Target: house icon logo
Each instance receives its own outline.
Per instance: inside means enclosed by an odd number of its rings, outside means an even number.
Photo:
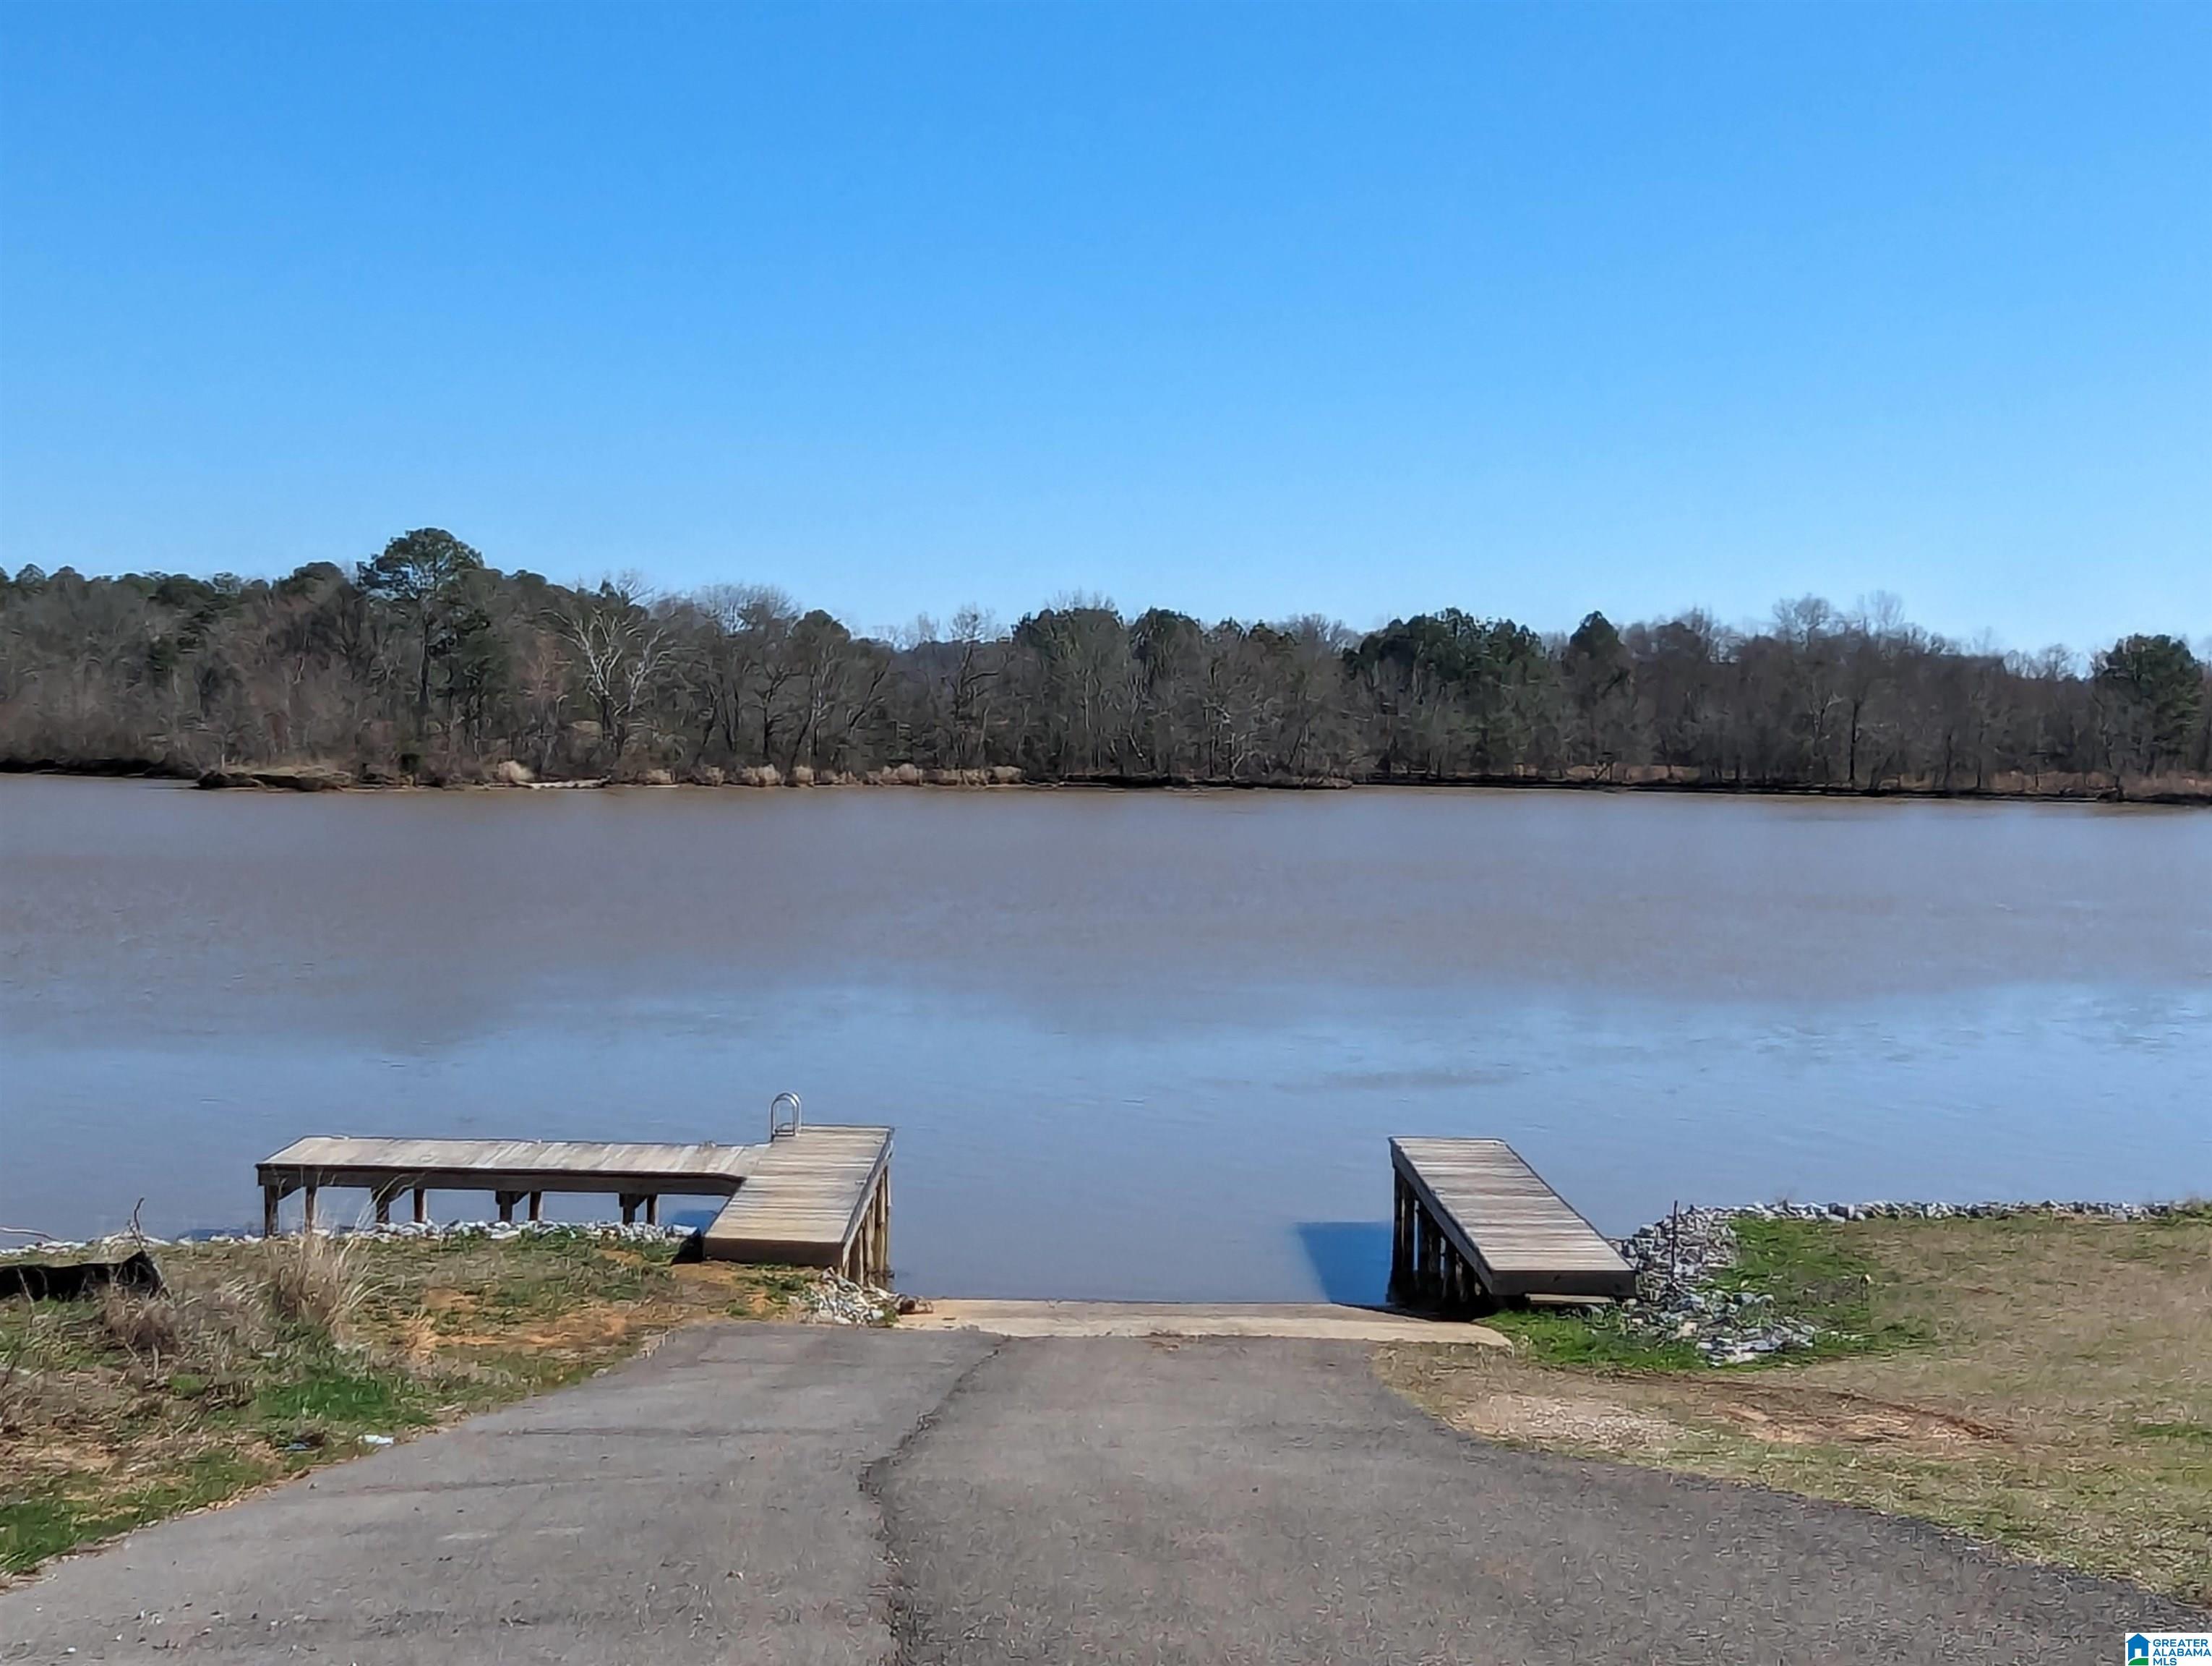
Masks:
[[[2136,1666],[2136,1663],[2148,1663],[2150,1658],[2150,1647],[2148,1637],[2139,1633],[2130,1636],[2126,1640],[2126,1661],[2130,1666]]]

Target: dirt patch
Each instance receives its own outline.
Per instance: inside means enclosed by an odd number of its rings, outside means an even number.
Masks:
[[[1668,1420],[1600,1395],[1499,1391],[1473,1401],[1453,1413],[1449,1420],[1462,1431],[1485,1438],[1545,1446],[1562,1446],[1608,1453],[1661,1451],[1679,1441],[1684,1431]]]
[[[1826,1443],[1930,1444],[1941,1447],[2001,1439],[1996,1431],[1971,1420],[1936,1409],[1812,1389],[1781,1390],[1756,1397],[1733,1397],[1710,1408],[1714,1414],[1754,1438],[1784,1444]]]

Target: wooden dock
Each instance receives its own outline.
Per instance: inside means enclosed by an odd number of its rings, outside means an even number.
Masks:
[[[1634,1275],[1617,1250],[1548,1186],[1507,1143],[1495,1139],[1394,1138],[1389,1142],[1395,1181],[1392,1292],[1401,1300],[1464,1311],[1526,1298],[1624,1299],[1634,1293]]]
[[[893,1131],[886,1127],[808,1127],[798,1134],[776,1139],[757,1153],[736,1195],[703,1232],[706,1258],[759,1263],[839,1268],[852,1278],[876,1277],[890,1268],[890,1159]]]
[[[305,1225],[315,1226],[319,1192],[337,1187],[367,1189],[378,1222],[389,1222],[393,1201],[411,1193],[413,1220],[427,1221],[430,1190],[490,1192],[505,1222],[526,1202],[529,1220],[540,1221],[546,1194],[613,1195],[620,1198],[623,1219],[657,1223],[662,1195],[725,1197],[730,1201],[701,1237],[708,1258],[838,1268],[853,1278],[879,1281],[889,1275],[890,1128],[819,1126],[776,1128],[766,1143],[753,1145],[327,1137],[304,1138],[257,1164],[268,1236],[276,1235],[280,1201],[295,1191],[303,1194]]]

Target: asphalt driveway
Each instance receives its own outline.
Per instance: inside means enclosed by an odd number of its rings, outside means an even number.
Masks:
[[[577,1388],[392,1450],[232,1507],[149,1529],[0,1597],[0,1661],[194,1660],[673,1666],[687,1663],[2104,1663],[2128,1629],[2209,1623],[2122,1585],[2001,1560],[1918,1524],[1747,1489],[1487,1446],[1440,1427],[1378,1384],[1360,1343],[1249,1340],[1019,1339],[753,1324],[678,1333],[649,1359]]]

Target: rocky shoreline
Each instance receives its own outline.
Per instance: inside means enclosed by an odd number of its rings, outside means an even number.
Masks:
[[[1824,1333],[1808,1321],[1777,1311],[1771,1296],[1720,1290],[1713,1277],[1738,1265],[1739,1244],[1732,1223],[1747,1211],[1691,1207],[1640,1228],[1620,1243],[1620,1251],[1636,1274],[1636,1296],[1614,1309],[1595,1310],[1593,1324],[1616,1324],[1626,1333],[1650,1341],[1688,1341],[1708,1365],[1743,1364],[1784,1352],[1813,1347]],[[1790,1219],[1848,1219],[1850,1216],[1821,1213]]]
[[[1845,1223],[1875,1220],[1995,1219],[2027,1217],[2141,1220],[2172,1216],[2196,1207],[2185,1202],[2120,1203],[2093,1201],[1995,1201],[1964,1204],[1880,1201],[1856,1203],[1777,1203],[1684,1208],[1638,1229],[1618,1245],[1637,1277],[1637,1296],[1615,1309],[1595,1310],[1593,1324],[1614,1327],[1643,1341],[1687,1342],[1708,1365],[1743,1365],[1844,1337],[1799,1316],[1779,1311],[1771,1295],[1719,1288],[1715,1277],[1738,1266],[1737,1220]]]
[[[336,1240],[369,1242],[434,1242],[480,1238],[497,1243],[532,1237],[583,1238],[613,1243],[660,1244],[684,1240],[694,1235],[693,1228],[671,1225],[609,1223],[514,1223],[479,1221],[437,1224],[398,1223],[329,1228],[325,1235]],[[166,1239],[127,1231],[87,1240],[42,1239],[39,1242],[0,1248],[0,1256],[65,1255],[125,1249],[149,1249],[250,1243],[262,1241],[262,1234],[245,1231],[198,1232]]]

